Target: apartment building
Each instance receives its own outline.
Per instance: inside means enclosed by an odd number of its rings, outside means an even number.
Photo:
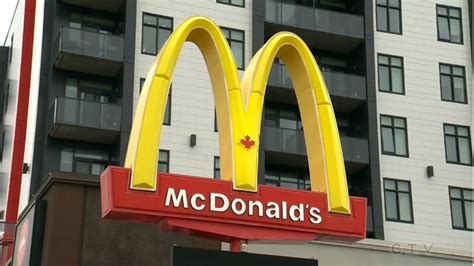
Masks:
[[[318,259],[320,264],[390,265],[469,265],[472,260],[472,44],[472,2],[467,0],[406,1],[402,0],[261,0],[202,0],[196,1],[162,0],[81,1],[77,0],[20,0],[7,37],[0,51],[0,84],[3,100],[0,204],[5,216],[2,263],[15,259],[29,265],[146,265],[150,264],[167,265],[171,244],[212,249],[227,249],[227,244],[163,231],[156,225],[100,220],[99,175],[107,165],[123,165],[134,111],[148,70],[166,39],[183,20],[193,15],[208,16],[219,25],[229,42],[241,75],[255,52],[274,34],[280,31],[290,31],[298,34],[312,50],[325,79],[335,111],[344,155],[350,195],[368,198],[367,239],[351,245],[331,242],[249,244],[249,252]],[[200,51],[192,44],[185,44],[173,76],[162,132],[158,171],[220,179],[218,137],[211,83]],[[290,77],[283,62],[276,60],[267,83],[259,158],[259,183],[296,189],[309,189],[309,175],[305,144],[299,112]],[[29,83],[28,98],[24,101],[25,85]],[[16,236],[11,228],[16,223]]]

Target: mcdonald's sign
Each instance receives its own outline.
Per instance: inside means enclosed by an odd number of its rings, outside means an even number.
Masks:
[[[243,79],[239,81],[236,64],[229,45],[219,27],[209,19],[202,17],[191,17],[182,23],[169,38],[160,51],[146,78],[138,104],[131,132],[124,168],[110,166],[101,175],[102,214],[104,218],[132,220],[144,222],[161,223],[164,228],[189,232],[203,236],[224,240],[229,239],[254,240],[308,240],[324,238],[341,238],[349,241],[365,238],[366,220],[366,198],[349,197],[343,158],[335,116],[325,83],[312,54],[306,45],[297,35],[287,32],[276,33],[254,56],[244,74]],[[173,72],[184,42],[192,42],[200,49],[207,65],[213,89],[217,114],[221,164],[221,181],[173,174],[157,173],[157,166],[161,127]],[[292,78],[301,114],[307,150],[311,182],[311,191],[300,191],[266,186],[257,184],[258,155],[262,111],[267,80],[275,57],[283,60]]]

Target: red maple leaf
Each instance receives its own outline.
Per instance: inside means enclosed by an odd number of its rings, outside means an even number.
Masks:
[[[242,139],[241,138],[240,143],[245,146],[243,147],[247,150],[249,150],[255,145],[255,141],[250,139],[252,138],[248,135],[247,135]]]

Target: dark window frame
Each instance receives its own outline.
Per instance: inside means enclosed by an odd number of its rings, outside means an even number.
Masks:
[[[459,165],[472,166],[472,158],[472,147],[471,136],[470,127],[468,126],[458,125],[446,123],[443,123],[443,129],[444,143],[446,163]],[[461,163],[460,161],[459,144],[459,138],[466,138],[468,139],[470,152],[469,153],[471,158],[470,159],[470,163]],[[450,136],[455,138],[456,146],[456,155],[458,160],[457,162],[451,161],[448,160],[446,136]],[[458,135],[458,128],[461,128],[459,127],[465,128],[467,129],[468,137]],[[454,127],[455,131],[455,134],[447,134],[446,131],[446,126],[450,126]]]
[[[377,69],[378,89],[380,92],[389,93],[400,95],[404,95],[406,94],[405,89],[404,66],[404,58],[400,56],[386,54],[382,54],[380,53],[378,54],[377,55]],[[400,93],[398,92],[394,92],[392,86],[392,68],[394,68],[401,69],[402,81],[402,90],[404,90]],[[389,68],[389,85],[390,89],[389,91],[381,90],[380,81],[380,70],[379,72],[380,65],[385,66]],[[392,65],[392,58],[396,58],[401,60],[401,67],[395,66]],[[389,63],[388,65],[383,63],[381,65],[379,56],[383,56],[388,57]]]
[[[91,172],[92,168],[92,164],[100,164],[104,166],[104,170],[108,165],[117,165],[118,163],[113,156],[109,149],[105,145],[101,145],[72,141],[65,141],[61,143],[60,155],[59,160],[59,166],[58,171],[66,171],[61,169],[62,159],[62,153],[64,149],[68,149],[72,151],[71,173],[86,174],[84,173],[77,172],[77,163],[80,162],[89,164],[89,175],[95,175]],[[107,153],[107,159],[97,159],[86,157],[76,156],[78,149],[84,148],[86,146],[85,150],[95,149],[95,151],[99,150],[99,151]]]
[[[469,231],[474,231],[474,229],[471,229],[467,228],[467,218],[464,203],[466,201],[474,202],[471,198],[471,200],[467,199],[464,198],[464,191],[467,190],[471,190],[471,193],[474,193],[473,189],[457,187],[453,186],[449,186],[448,189],[449,196],[449,200],[451,215],[452,229],[458,230]],[[462,210],[463,222],[464,227],[460,227],[454,226],[453,208],[452,203],[453,200],[461,201]],[[453,198],[452,195],[451,191],[452,189],[456,189],[460,191],[461,199],[457,198]]]
[[[158,157],[157,170],[159,173],[169,173],[170,171],[170,150],[160,149],[159,150]],[[160,161],[159,154],[162,152],[167,153],[167,161]],[[159,172],[159,166],[161,164],[165,164],[167,168],[167,172],[163,172]]]
[[[272,104],[268,104],[264,106],[263,114],[263,118],[264,126],[269,127],[283,129],[288,130],[301,131],[303,130],[303,126],[299,109],[294,109],[295,106],[278,104],[279,105]],[[296,129],[292,128],[282,127],[281,122],[282,119],[290,120],[296,122]],[[296,119],[287,118],[282,115],[282,112],[293,113]],[[276,125],[274,126],[269,125],[265,122],[268,120],[274,120]],[[267,110],[272,110],[275,112],[273,117]]]
[[[414,224],[414,213],[413,204],[412,193],[411,182],[412,181],[389,178],[383,178],[383,185],[384,199],[385,217],[386,221],[397,222],[412,224]],[[401,220],[400,216],[400,212],[399,193],[404,193],[409,195],[410,205],[410,221],[402,220]],[[396,197],[397,215],[397,219],[389,218],[387,216],[387,202],[386,191],[395,192]],[[385,181],[394,181],[395,183],[395,190],[391,189],[387,189],[385,186]],[[401,182],[407,183],[409,191],[408,192],[399,190],[398,187]]]
[[[174,18],[172,17],[155,14],[146,12],[142,12],[142,26],[141,47],[141,54],[148,55],[156,56],[160,50],[161,48],[162,47],[158,47],[159,29],[161,29],[170,30],[172,34],[174,30]],[[144,27],[147,26],[156,28],[156,38],[155,42],[156,46],[156,54],[151,53],[143,51],[144,38],[143,37],[144,31]],[[156,17],[157,21],[157,25],[156,26],[150,25],[145,25],[144,20],[145,15],[146,16],[151,16]],[[167,28],[159,26],[159,19],[161,18],[166,19],[170,19],[171,21],[171,28]]]
[[[296,190],[310,191],[311,189],[311,179],[309,173],[309,169],[301,168],[294,168],[282,167],[274,165],[267,165],[265,167],[264,184],[268,185],[268,184],[272,183],[273,184],[277,187],[279,187],[287,189],[293,189],[295,188],[290,188],[283,186],[281,186],[282,181],[282,175],[285,171],[297,173],[297,177],[293,183],[294,184],[296,184],[298,188]],[[277,183],[273,180],[268,179],[267,176],[269,172],[278,172],[278,178]],[[305,185],[304,189],[300,188],[300,185]],[[308,180],[308,184],[304,183]]]
[[[216,3],[232,6],[237,7],[245,8],[245,0],[241,1],[243,2],[242,5],[237,4],[233,4],[232,1],[233,0],[229,0],[226,2],[223,1],[225,0],[216,0]]]
[[[0,144],[1,145],[0,148],[0,162],[3,161],[4,152],[5,140],[6,130],[4,129],[2,129],[2,134],[1,139],[2,137]]]
[[[463,45],[464,44],[464,40],[463,36],[464,34],[463,30],[462,17],[462,8],[458,7],[457,7],[438,4],[436,6],[436,14],[437,34],[437,40],[441,42],[445,42],[450,43]],[[440,30],[438,21],[438,17],[443,17],[447,19],[448,23],[448,27],[450,38],[449,40],[440,38]],[[451,19],[458,19],[460,23],[460,42],[456,42],[451,40],[452,39],[451,32]],[[450,16],[451,9],[456,9],[458,10],[460,15],[459,18]],[[438,14],[438,9],[439,7],[448,9],[447,10],[447,14],[449,15],[444,15]]]
[[[220,157],[218,156],[214,156],[214,171],[213,178],[219,180],[221,177],[221,172],[220,161]],[[219,171],[219,175],[217,177],[216,172]],[[216,162],[219,161],[219,163]]]
[[[13,55],[14,37],[14,33],[12,33],[10,40],[9,58],[9,64],[11,64]]]
[[[163,125],[169,126],[171,125],[172,109],[172,84],[170,84],[170,86],[168,94],[167,104],[166,108],[168,108],[169,118],[167,122],[166,120],[166,116],[163,119]],[[144,85],[145,79],[146,78],[140,78],[139,83],[139,93],[141,94],[143,83]],[[166,114],[166,110],[165,113]]]
[[[382,154],[387,155],[409,158],[409,146],[408,133],[408,129],[407,118],[403,117],[388,115],[384,114],[380,114],[380,133]],[[385,127],[389,127],[385,125],[382,125],[382,117],[387,117],[391,119],[391,124],[390,128],[391,128],[393,133],[392,136],[395,149],[395,152],[390,152],[384,151],[383,137],[382,128]],[[394,130],[395,128],[400,129],[404,129],[405,131],[405,136],[406,142],[405,144],[407,153],[406,155],[398,154],[397,155],[396,148],[395,134]],[[403,119],[405,124],[405,128],[400,128],[402,127],[395,126],[393,120],[394,118],[401,119]]]
[[[238,42],[242,43],[242,66],[237,66],[238,70],[244,70],[245,68],[246,63],[245,62],[245,31],[243,30],[232,28],[221,26],[220,27],[222,31],[226,30],[229,31],[229,38],[225,37],[228,42],[229,46],[231,49],[232,50],[231,42]],[[232,32],[235,31],[242,33],[242,40],[234,39],[232,39]],[[233,54],[234,56],[235,58],[235,54]],[[237,65],[237,60],[236,63]]]
[[[9,100],[10,88],[10,84],[11,84],[9,80],[7,82],[6,92],[4,96],[4,103],[3,112],[3,116],[7,114],[8,112]]]
[[[466,75],[465,66],[451,64],[445,63],[439,63],[439,72],[441,100],[447,102],[457,103],[464,104],[468,104],[467,95],[467,90]],[[453,70],[454,67],[462,68],[463,72],[463,76],[462,76],[464,84],[464,101],[456,101],[454,98],[454,78],[457,77],[462,77],[458,75],[454,75]],[[453,95],[452,100],[447,99],[443,99],[443,97],[442,76],[448,76],[448,74],[445,74],[441,72],[441,67],[444,66],[449,67],[450,71],[449,78],[450,76],[451,90],[451,94]]]
[[[217,117],[217,113],[215,107],[214,110],[214,132],[218,132],[218,128]]]
[[[376,30],[380,32],[388,33],[392,34],[403,35],[403,31],[402,12],[402,1],[398,0],[399,2],[399,7],[394,7],[390,6],[388,0],[386,5],[381,4],[377,3],[377,0],[376,1],[376,8],[375,6],[376,12]],[[390,31],[390,14],[389,9],[394,9],[398,10],[400,15],[399,18],[399,24],[400,32],[394,32]],[[387,26],[387,30],[380,30],[379,27],[378,22],[377,24],[379,14],[378,9],[378,7],[385,8],[386,10]]]

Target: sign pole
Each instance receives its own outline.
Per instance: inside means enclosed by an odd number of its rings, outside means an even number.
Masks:
[[[246,244],[247,242],[247,241],[235,238],[233,238],[230,242],[230,250],[231,252],[235,252],[237,253],[242,251],[242,244]]]

